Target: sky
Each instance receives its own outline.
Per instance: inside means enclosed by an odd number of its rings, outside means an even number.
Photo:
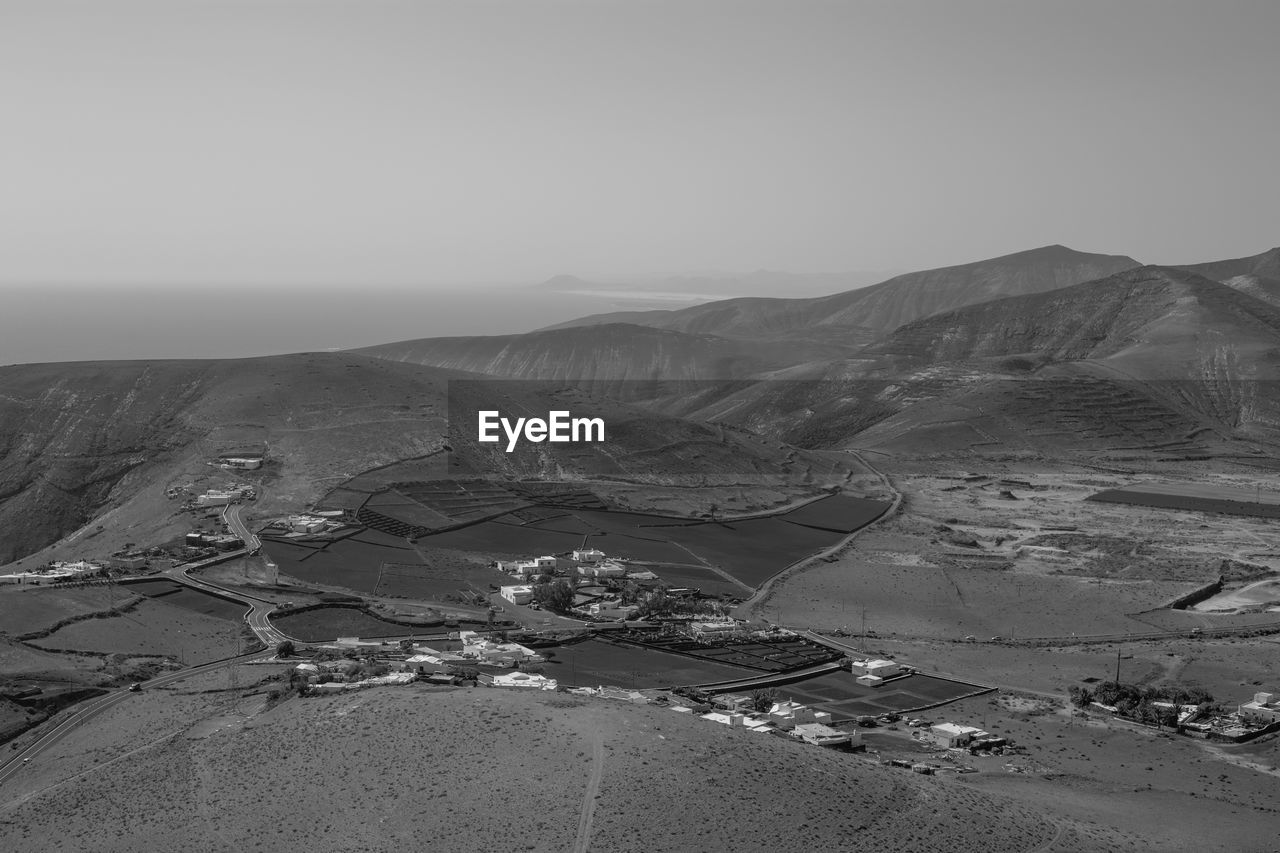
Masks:
[[[0,0],[0,188],[0,285],[296,288],[437,286],[538,281],[559,273],[659,275],[704,270],[908,270],[960,263],[1052,243],[1164,264],[1253,255],[1280,243],[1273,203],[1279,189],[1279,2],[1134,1],[732,2],[275,0],[253,2]]]

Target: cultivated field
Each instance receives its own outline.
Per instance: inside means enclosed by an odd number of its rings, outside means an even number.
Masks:
[[[831,713],[836,722],[851,720],[860,715],[877,715],[889,712],[902,712],[953,701],[983,689],[974,685],[923,675],[912,675],[890,681],[880,687],[872,688],[857,684],[850,672],[834,672],[776,688],[779,697],[793,699],[803,704],[810,705]],[[948,713],[944,710],[936,713]]]
[[[552,655],[544,666],[546,674],[569,686],[591,686],[610,685],[629,688],[671,687],[718,682],[758,675],[760,671],[714,661],[594,639],[551,649]]]
[[[312,851],[395,851],[423,846],[460,851],[501,849],[655,851],[702,849],[787,850],[803,837],[806,849],[934,851],[954,850],[1026,851],[1056,840],[1065,849],[1088,851],[1137,849],[1132,840],[1109,828],[1010,803],[955,783],[873,766],[859,758],[727,728],[653,707],[491,690],[392,688],[312,700],[291,700],[242,724],[209,733],[198,723],[192,738],[157,720],[130,759],[96,766],[67,749],[44,774],[0,791],[9,851],[45,850],[52,834],[67,851],[264,849],[273,837],[307,837]],[[343,796],[332,797],[333,780],[343,779]],[[68,781],[26,798],[62,778]],[[122,726],[118,716],[100,726]]]
[[[420,634],[427,630],[385,621],[369,615],[357,609],[342,607],[322,607],[300,613],[273,618],[272,622],[281,632],[306,642],[331,641],[338,637],[363,637],[408,636],[416,632]]]

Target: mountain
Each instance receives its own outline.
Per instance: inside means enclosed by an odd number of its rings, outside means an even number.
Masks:
[[[679,310],[595,315],[551,328],[625,322],[673,330],[755,340],[766,339],[812,340],[850,344],[866,344],[911,321],[943,311],[1004,296],[1043,292],[1099,278],[1140,265],[1130,257],[1081,253],[1058,244],[978,262],[901,275],[876,285],[823,297],[802,299],[768,298],[743,298],[712,302]]]
[[[690,300],[733,297],[774,296],[781,294],[810,297],[829,294],[867,286],[884,280],[889,273],[861,271],[834,273],[795,273],[767,270],[757,270],[751,273],[687,275],[600,280],[588,280],[572,275],[557,275],[535,286],[536,290],[563,293],[579,293],[631,295],[635,297],[652,296],[684,296]]]
[[[752,383],[709,383],[652,401],[652,408],[679,416],[737,425],[801,447],[856,446],[911,453],[1006,451],[1104,453],[1144,452],[1168,459],[1219,453],[1232,441],[1272,442],[1280,436],[1280,398],[1274,381],[1280,377],[1280,309],[1236,289],[1181,269],[1144,267],[1050,292],[1004,298],[945,312],[910,323],[846,359],[797,366]],[[1254,453],[1249,444],[1232,452]]]
[[[849,354],[853,349],[833,344],[747,341],[626,324],[605,324],[500,336],[433,338],[398,342],[359,349],[353,352],[394,361],[409,362],[510,378],[616,383],[642,380],[737,379],[788,366],[798,362],[830,359]]]
[[[1280,246],[1254,256],[1178,267],[1220,282],[1271,304],[1280,306]]]
[[[552,382],[497,382],[474,374],[341,352],[302,354],[238,360],[55,363],[0,368],[0,565],[62,540],[73,554],[104,556],[127,542],[155,544],[190,524],[165,497],[168,486],[188,486],[199,492],[232,477],[208,465],[217,454],[253,448],[268,459],[257,479],[265,496],[252,507],[253,516],[299,511],[337,483],[371,469],[418,458],[425,478],[467,475],[574,480],[601,476],[628,482],[736,482],[748,475],[774,484],[810,482],[816,473],[800,453],[777,442],[625,405]],[[521,417],[566,408],[578,416],[603,416],[609,428],[604,442],[551,445],[527,443],[514,452],[475,442],[475,413],[485,408]]]
[[[904,326],[864,351],[864,355],[904,357],[915,363],[936,363],[1020,355],[1047,361],[1103,360],[1142,378],[1185,379],[1224,377],[1256,379],[1275,378],[1280,346],[1280,309],[1217,282],[1180,269],[1146,266],[1094,281],[1045,293],[1005,298],[934,315]]]

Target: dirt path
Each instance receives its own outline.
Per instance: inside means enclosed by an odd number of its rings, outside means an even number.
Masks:
[[[593,759],[591,772],[588,779],[576,838],[573,848],[574,853],[588,853],[595,807],[603,772],[605,754],[602,732],[596,731],[592,736]]]

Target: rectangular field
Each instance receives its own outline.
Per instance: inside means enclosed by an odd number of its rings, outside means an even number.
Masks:
[[[757,671],[731,665],[627,645],[620,645],[594,639],[548,650],[553,653],[545,665],[546,676],[557,678],[562,685],[595,687],[605,685],[627,688],[642,688],[689,685],[722,681],[752,676]]]
[[[850,720],[860,715],[877,715],[889,712],[898,713],[939,703],[954,701],[982,689],[973,685],[925,675],[914,675],[892,680],[879,687],[867,687],[857,684],[852,674],[841,671],[778,687],[778,695],[831,713],[834,721]]]
[[[1138,485],[1101,491],[1089,496],[1086,500],[1102,502],[1127,504],[1175,510],[1237,515],[1268,518],[1280,518],[1280,494],[1224,485],[1144,483]]]
[[[411,627],[384,621],[368,615],[358,609],[337,607],[324,607],[292,615],[288,615],[273,619],[273,624],[287,635],[306,642],[323,642],[346,636],[365,637],[405,636],[438,632],[440,628],[426,627]]]

